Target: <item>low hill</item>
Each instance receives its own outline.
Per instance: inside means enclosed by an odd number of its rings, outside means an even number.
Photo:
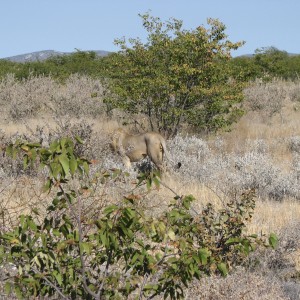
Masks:
[[[52,50],[42,50],[44,51],[39,51],[18,55],[5,58],[3,59],[5,60],[9,60],[9,61],[22,63],[26,62],[43,61],[51,57],[58,56],[63,56],[72,54],[75,52],[63,52]],[[99,56],[105,56],[109,54],[110,52],[102,50],[92,50],[92,52],[94,52]]]

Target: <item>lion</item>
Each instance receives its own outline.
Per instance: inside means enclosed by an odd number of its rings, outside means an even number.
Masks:
[[[141,134],[135,135],[131,135],[125,132],[123,129],[119,128],[114,132],[111,144],[113,151],[118,153],[121,157],[125,166],[130,169],[131,162],[137,162],[144,158],[148,156],[153,163],[161,172],[166,170],[165,164],[164,160],[167,154],[166,142],[164,138],[158,133],[154,132],[149,132]]]

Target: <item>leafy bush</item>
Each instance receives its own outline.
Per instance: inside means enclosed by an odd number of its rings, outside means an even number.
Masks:
[[[0,132],[0,144],[3,147],[8,146],[12,141],[21,140],[34,140],[39,142],[42,146],[47,147],[56,140],[61,138],[66,135],[78,138],[85,143],[77,143],[74,150],[77,156],[83,156],[91,159],[95,159],[101,156],[101,152],[105,151],[105,147],[100,143],[107,143],[106,138],[104,137],[95,136],[92,129],[92,125],[83,120],[71,121],[71,117],[58,118],[54,118],[55,123],[55,127],[46,124],[42,126],[38,126],[33,129],[26,124],[27,133],[18,133],[11,135],[6,135],[4,131]],[[23,161],[18,158],[13,159],[7,155],[0,156],[0,169],[6,177],[15,176],[19,176],[25,174],[32,176],[38,174],[38,168],[31,168],[29,167],[24,170]],[[73,138],[73,142],[75,142],[75,138]]]
[[[122,180],[121,171],[105,172],[87,180],[82,180],[89,172],[90,161],[75,155],[73,142],[69,137],[54,141],[49,147],[43,148],[39,143],[26,143],[19,141],[7,147],[7,152],[14,157],[21,154],[25,167],[39,160],[41,165],[47,167],[49,174],[45,187],[45,191],[57,190],[56,195],[47,209],[47,214],[39,223],[34,215],[20,215],[20,223],[11,231],[1,232],[0,260],[2,264],[11,264],[17,268],[7,279],[5,290],[7,294],[14,293],[19,297],[57,296],[67,299],[75,299],[79,297],[83,299],[119,298],[134,295],[138,297],[153,297],[158,294],[173,299],[183,298],[183,287],[188,285],[193,278],[199,279],[204,274],[220,273],[225,276],[232,267],[242,263],[244,258],[259,245],[266,243],[264,237],[248,236],[243,233],[245,223],[251,219],[255,203],[252,190],[243,194],[240,200],[231,202],[223,210],[215,211],[210,203],[200,214],[191,208],[192,196],[176,196],[166,212],[157,218],[146,217],[134,202],[142,196],[132,192],[118,203],[104,207],[98,211],[85,211],[85,204],[82,200],[83,195],[92,191],[95,180],[104,184],[116,178]],[[152,182],[159,186],[159,179],[151,173],[140,177],[138,184],[146,183],[150,190]],[[77,176],[85,183],[77,189],[70,188],[69,181]],[[276,235],[270,235],[268,244],[275,248],[277,241]]]
[[[109,57],[111,63],[109,76],[112,80],[110,88],[114,95],[107,98],[106,102],[114,107],[120,108],[136,116],[146,116],[149,127],[154,130],[164,133],[168,136],[175,136],[181,126],[188,124],[198,129],[213,130],[225,127],[235,121],[243,113],[237,104],[243,100],[241,84],[234,80],[230,80],[230,72],[228,63],[231,51],[237,49],[242,43],[233,43],[228,40],[225,32],[225,25],[217,20],[212,19],[208,20],[209,29],[202,26],[190,31],[182,29],[182,21],[174,19],[164,23],[158,18],[146,14],[141,16],[145,28],[149,33],[147,43],[143,44],[139,39],[129,39],[131,46],[127,46],[125,39],[115,40],[121,49],[120,53],[114,54]]]
[[[8,74],[14,74],[15,78],[21,81],[30,78],[31,76],[38,77],[46,77],[50,76],[54,79],[60,82],[63,82],[74,74],[79,74],[83,76],[90,76],[94,78],[102,77],[106,67],[106,62],[105,57],[98,57],[94,51],[78,51],[69,55],[57,56],[52,57],[44,61],[40,61],[20,63],[13,62],[6,60],[0,60],[0,78],[4,77]]]
[[[231,60],[231,64],[232,68],[233,76],[238,79],[244,81],[249,81],[254,80],[258,78],[262,79],[267,82],[274,78],[278,78],[295,80],[299,80],[300,68],[300,55],[290,55],[285,51],[280,50],[274,47],[263,47],[256,50],[254,55],[247,57],[245,56],[237,57]]]

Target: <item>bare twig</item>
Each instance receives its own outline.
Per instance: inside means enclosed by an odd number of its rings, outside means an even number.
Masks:
[[[99,295],[93,292],[88,286],[85,275],[86,271],[85,263],[83,255],[83,251],[81,246],[83,242],[82,240],[82,236],[81,215],[81,201],[79,196],[78,199],[78,213],[76,213],[71,203],[67,202],[71,211],[75,218],[78,226],[79,246],[79,252],[81,264],[81,270],[83,285],[86,292],[96,299],[100,299]],[[67,200],[68,198],[62,186],[60,184],[59,187],[61,191]]]

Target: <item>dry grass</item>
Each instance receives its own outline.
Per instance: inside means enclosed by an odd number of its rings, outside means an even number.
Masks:
[[[281,202],[276,202],[268,200],[261,200],[261,199],[256,202],[256,206],[251,224],[248,225],[248,229],[249,233],[261,232],[261,231],[268,234],[272,232],[279,232],[288,226],[288,225],[300,220],[300,202],[293,199],[286,199]]]
[[[280,282],[276,278],[272,277],[264,276],[258,273],[248,272],[241,268],[237,270],[232,274],[225,278],[221,278],[216,276],[209,277],[205,277],[198,282],[196,282],[187,290],[186,299],[201,300],[278,300],[287,300],[289,299],[285,294],[283,290],[280,286]]]

